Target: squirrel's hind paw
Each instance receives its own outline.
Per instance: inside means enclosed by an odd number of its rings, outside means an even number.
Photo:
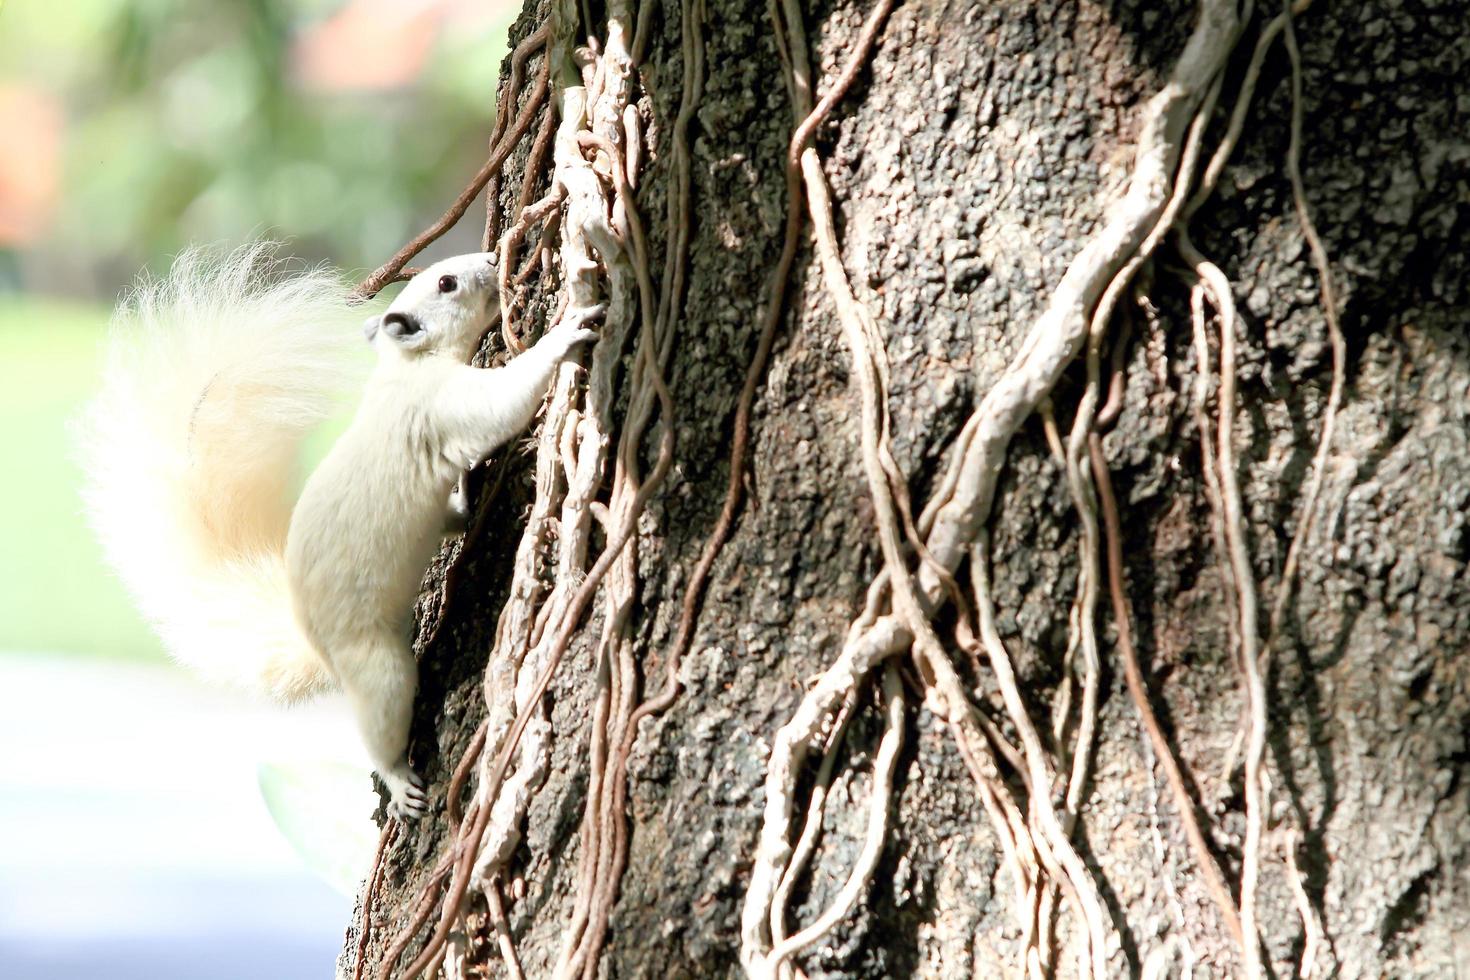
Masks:
[[[390,771],[383,771],[378,774],[388,789],[391,797],[388,807],[388,813],[404,821],[414,821],[422,817],[428,810],[428,798],[426,785],[423,779],[403,762]]]

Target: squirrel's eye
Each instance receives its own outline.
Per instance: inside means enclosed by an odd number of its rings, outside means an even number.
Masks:
[[[458,284],[457,280],[454,276],[444,275],[438,281],[438,288],[441,293],[451,293],[457,288]]]

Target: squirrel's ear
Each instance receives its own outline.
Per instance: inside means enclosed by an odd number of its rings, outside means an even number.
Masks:
[[[412,349],[422,347],[426,338],[422,322],[412,314],[400,311],[390,311],[381,316],[381,327],[384,333],[402,346]]]
[[[365,320],[362,328],[364,336],[368,342],[372,342],[375,338],[380,328],[381,322],[381,315],[374,315]]]

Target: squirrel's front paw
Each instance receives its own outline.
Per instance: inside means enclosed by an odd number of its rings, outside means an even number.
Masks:
[[[594,342],[599,338],[599,332],[584,325],[603,318],[606,310],[605,303],[593,306],[569,310],[541,340],[538,347],[557,362],[566,357],[579,345]]]
[[[585,325],[601,320],[606,312],[606,303],[568,311],[553,332],[561,336],[565,349],[570,350],[580,344],[596,341],[600,335],[597,330],[591,329]]]
[[[391,770],[378,772],[391,796],[388,808],[389,814],[405,821],[415,821],[427,813],[428,801],[425,781],[405,763],[400,763]]]
[[[566,349],[569,351],[582,344],[596,341],[600,336],[598,332],[591,329],[579,327],[567,330],[565,338]]]

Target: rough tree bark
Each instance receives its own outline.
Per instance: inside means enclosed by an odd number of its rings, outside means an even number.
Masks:
[[[949,561],[963,609],[910,547],[900,561],[937,648],[912,635],[879,534],[885,513],[918,516],[963,448],[966,421],[1014,368],[1064,283],[1145,167],[1135,156],[1154,99],[1220,2],[902,2],[879,24],[875,47],[811,144],[834,200],[837,266],[823,270],[800,179],[803,220],[768,363],[757,375],[741,506],[712,566],[673,704],[635,724],[624,800],[614,792],[618,717],[662,688],[688,586],[728,496],[738,400],[779,272],[788,197],[784,159],[804,94],[791,83],[793,9],[805,29],[816,99],[830,91],[854,51],[872,0],[769,4],[757,0],[583,4],[576,44],[593,38],[606,70],[592,85],[615,96],[624,44],[639,61],[626,85],[638,119],[593,119],[594,138],[552,138],[544,102],[566,109],[575,4],[530,4],[512,36],[527,43],[501,133],[528,122],[491,190],[500,207],[486,236],[502,243],[520,205],[545,200],[525,241],[551,249],[509,336],[553,317],[561,293],[614,294],[593,377],[612,379],[600,410],[566,373],[548,416],[566,431],[487,467],[471,482],[481,526],[436,565],[418,611],[423,677],[411,756],[443,802],[463,759],[468,787],[416,826],[389,829],[338,966],[345,977],[404,976],[443,918],[444,949],[424,959],[450,976],[506,975],[510,947],[525,975],[729,976],[762,969],[756,878],[777,735],[842,650],[873,578],[890,569],[875,609],[900,625],[895,649],[861,679],[823,769],[830,714],[792,761],[793,847],[814,795],[826,788],[816,852],[783,896],[787,934],[815,921],[838,897],[869,835],[874,774],[891,764],[892,790],[871,875],[832,929],[785,961],[811,976],[1127,975],[1453,977],[1470,972],[1470,599],[1470,348],[1464,238],[1470,228],[1470,3],[1459,0],[1300,5],[1290,32],[1271,3],[1244,15],[1223,70],[1180,100],[1206,100],[1192,189],[1227,130],[1261,35],[1275,29],[1235,148],[1213,192],[1183,209],[1121,289],[1092,364],[1079,341],[1009,442],[977,551]],[[544,746],[540,773],[509,757],[501,794],[522,794],[506,859],[449,870],[507,736],[493,718],[485,749],[487,658],[506,649],[504,610],[552,602],[542,641],[564,625],[566,603],[630,512],[637,557],[613,565],[583,613],[522,740]],[[1223,909],[1126,681],[1102,520],[1091,551],[1084,512],[1105,498],[1083,425],[1067,448],[1048,443],[1097,411],[1118,375],[1122,409],[1101,444],[1121,520],[1122,583],[1146,694],[1227,894]],[[897,480],[871,469],[858,319],[841,318],[838,270],[870,320]],[[1345,389],[1314,506],[1309,491],[1334,372],[1327,306],[1298,204],[1316,219],[1345,339]],[[578,474],[557,475],[578,422],[605,419],[603,457],[571,452],[606,509],[562,510]],[[1086,696],[1086,632],[1073,610],[1091,575],[1099,666],[1095,736],[1076,743]],[[1210,292],[1205,255],[1227,276],[1236,307],[1233,396],[1220,385],[1226,298]],[[1164,191],[1178,183],[1189,107],[1165,132]],[[1296,583],[1272,627],[1289,546],[1311,507]],[[578,216],[591,176],[619,207],[607,228]],[[930,657],[936,648],[977,710],[958,716]],[[649,384],[660,342],[649,321],[666,325],[668,405]],[[578,863],[627,826],[626,862]],[[1291,118],[1300,107],[1302,195],[1292,192]],[[1085,326],[1099,302],[1096,288],[1056,314]],[[1074,758],[1091,747],[1074,818],[1067,798]],[[575,901],[612,881],[603,942],[597,907]],[[568,270],[579,234],[605,269]],[[1266,715],[1250,714],[1250,661],[1259,669]],[[680,211],[681,133],[688,135],[688,211]],[[616,484],[651,486],[640,517]],[[661,440],[671,433],[673,469],[655,486]],[[613,447],[640,416],[647,428],[621,458]],[[610,175],[637,145],[631,191]],[[1301,48],[1301,100],[1293,103],[1290,43]],[[687,235],[687,277],[665,264]],[[607,589],[634,596],[617,623]],[[603,821],[583,821],[588,797],[602,799]],[[1087,890],[1100,898],[1090,949]],[[555,166],[567,193],[545,198]],[[526,694],[546,662],[515,680]],[[1109,268],[1140,252],[1137,234]],[[1066,870],[1068,839],[1084,874]],[[635,199],[641,245],[625,213]]]

